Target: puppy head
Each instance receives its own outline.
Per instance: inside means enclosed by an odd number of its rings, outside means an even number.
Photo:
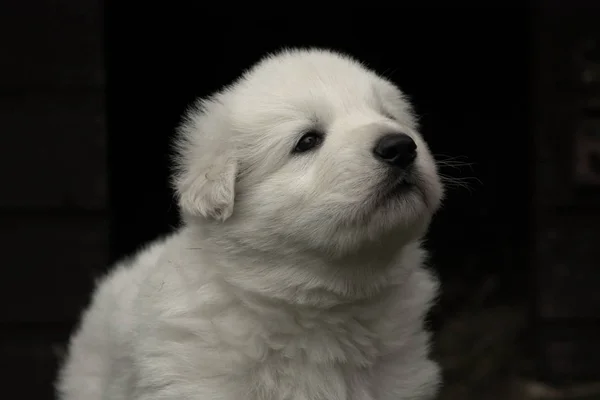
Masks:
[[[420,135],[409,103],[395,86],[346,56],[324,50],[297,50],[283,52],[266,58],[244,74],[238,81],[190,111],[180,131],[178,166],[175,182],[181,208],[184,214],[220,221],[249,245],[265,247],[273,243],[338,254],[348,253],[364,244],[380,241],[386,237],[395,237],[399,241],[416,240],[423,234],[432,215],[439,206],[443,191],[432,156]]]

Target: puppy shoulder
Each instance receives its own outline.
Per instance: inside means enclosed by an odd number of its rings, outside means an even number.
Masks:
[[[147,318],[151,318],[157,321],[173,319],[178,319],[182,320],[192,315],[196,318],[201,319],[207,308],[207,304],[218,301],[224,297],[226,293],[223,288],[222,280],[217,267],[210,262],[211,258],[206,256],[201,242],[198,238],[194,238],[188,230],[180,230],[163,243],[160,253],[153,262],[151,267],[141,271],[143,276],[140,276],[140,291],[136,304],[139,314]],[[148,254],[149,259],[153,256]]]

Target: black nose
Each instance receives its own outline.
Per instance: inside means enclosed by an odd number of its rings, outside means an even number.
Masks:
[[[387,134],[381,137],[373,150],[374,153],[377,158],[387,163],[396,167],[403,168],[410,166],[415,159],[417,154],[416,152],[417,146],[411,137],[402,133],[394,133],[390,134]]]

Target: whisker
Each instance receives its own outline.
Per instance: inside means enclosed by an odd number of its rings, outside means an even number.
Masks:
[[[478,178],[469,176],[470,177],[454,177],[446,175],[440,174],[440,177],[445,186],[449,188],[459,188],[468,190],[471,194],[473,191],[473,182],[482,186],[482,182]]]
[[[453,156],[439,153],[437,153],[433,155],[437,158],[442,157],[445,159],[453,160],[462,159],[466,159],[469,157],[460,155],[456,156],[457,155]]]
[[[453,162],[437,162],[436,164],[440,167],[447,167],[451,168],[458,169],[462,167],[468,167],[472,169],[474,164],[473,163]]]
[[[459,169],[463,167],[468,167],[470,171],[473,171],[475,163],[466,161],[469,158],[465,156],[449,156],[440,154],[436,154],[435,157],[437,166],[441,168],[445,168]]]

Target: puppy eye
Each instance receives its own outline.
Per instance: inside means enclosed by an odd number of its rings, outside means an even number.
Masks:
[[[315,148],[321,144],[323,140],[323,136],[321,133],[314,131],[309,131],[303,135],[296,145],[293,152],[296,153],[302,153],[310,150]]]

